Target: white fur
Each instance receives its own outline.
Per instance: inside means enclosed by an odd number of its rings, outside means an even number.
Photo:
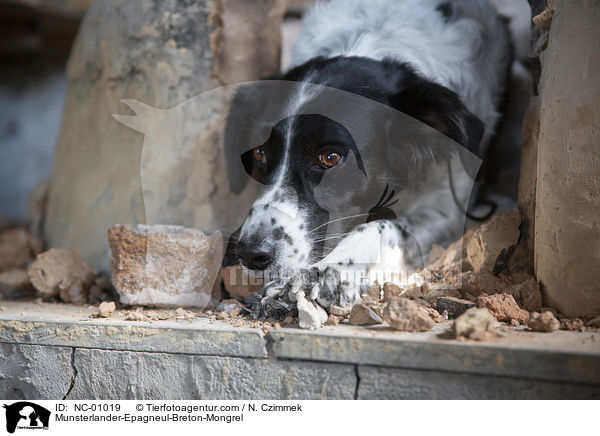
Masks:
[[[423,76],[456,92],[468,109],[484,122],[486,129],[485,141],[490,136],[499,116],[496,109],[501,98],[510,60],[510,36],[493,6],[485,0],[333,0],[325,3],[317,3],[305,15],[300,37],[294,49],[293,65],[298,65],[316,56],[359,56],[380,60],[387,58],[408,63]],[[452,3],[456,15],[447,22],[436,8],[441,3]]]

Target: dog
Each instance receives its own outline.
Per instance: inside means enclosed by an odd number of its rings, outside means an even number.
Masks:
[[[299,292],[327,309],[336,306],[349,307],[356,303],[377,270],[412,271],[422,267],[432,244],[448,244],[462,232],[472,182],[467,171],[448,178],[448,174],[465,163],[469,155],[483,156],[500,117],[499,111],[512,58],[512,49],[507,23],[486,0],[333,0],[315,5],[305,14],[291,69],[265,82],[269,84],[294,84],[277,93],[282,113],[268,126],[266,140],[257,144],[246,143],[243,131],[246,127],[236,108],[250,106],[256,119],[262,107],[273,105],[258,102],[264,91],[240,90],[234,98],[228,120],[230,130],[225,136],[226,155],[243,166],[245,174],[265,186],[241,226],[230,238],[223,265],[240,263],[248,270],[264,273],[267,282],[252,302],[261,316],[284,315]],[[407,117],[398,128],[389,128],[389,108]],[[311,106],[334,107],[334,116],[306,108]],[[232,190],[240,192],[245,182],[232,179]],[[349,280],[347,272],[358,273],[364,280]],[[332,105],[336,91],[346,103]]]

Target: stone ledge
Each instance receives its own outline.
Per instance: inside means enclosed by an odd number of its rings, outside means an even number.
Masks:
[[[262,358],[267,357],[266,343],[262,329],[246,327],[234,328],[227,324],[203,318],[192,321],[162,321],[150,322],[130,321],[114,318],[104,319],[90,317],[98,310],[86,307],[57,304],[12,303],[2,302],[4,311],[0,312],[0,341],[4,342],[131,351],[178,353],[219,356],[253,357]]]
[[[91,318],[98,309],[60,304],[39,304],[19,302],[2,302],[0,313],[0,346],[5,359],[0,359],[0,376],[9,380],[9,384],[26,398],[59,398],[64,394],[75,369],[79,372],[68,398],[365,398],[600,398],[600,331],[580,333],[562,331],[546,334],[506,328],[505,337],[489,342],[462,342],[441,338],[451,323],[439,324],[430,332],[418,333],[395,332],[383,327],[365,328],[343,325],[311,331],[290,327],[270,330],[266,335],[261,329],[249,326],[235,327],[226,322],[200,318],[189,321],[161,321],[147,322],[127,321],[118,315],[108,319]],[[26,366],[31,373],[58,374],[56,383],[47,387],[22,377],[11,368]],[[17,359],[35,352],[44,358]]]
[[[394,332],[384,328],[327,328],[317,331],[309,331],[286,329],[271,332],[274,354],[282,358],[337,362],[452,372],[549,380],[560,382],[600,384],[600,332],[581,333],[557,331],[552,334],[510,330],[506,332],[506,336],[491,342],[464,342],[440,338],[451,327],[448,323],[436,325],[430,332],[416,333]]]

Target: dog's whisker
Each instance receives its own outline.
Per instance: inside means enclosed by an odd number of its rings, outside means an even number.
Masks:
[[[313,229],[309,232],[309,234],[322,227],[332,223],[344,220],[349,219],[355,218],[363,216],[367,216],[370,214],[366,213],[361,213],[363,214],[360,214],[344,217],[329,221],[318,226]]]

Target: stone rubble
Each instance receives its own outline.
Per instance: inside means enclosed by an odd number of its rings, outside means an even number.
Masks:
[[[511,211],[501,215],[496,216],[476,229],[467,244],[467,259],[473,268],[474,272],[478,273],[482,272],[493,273],[499,272],[506,263],[518,241],[520,233],[519,228],[521,217],[519,211]]]
[[[110,318],[114,312],[116,308],[115,302],[111,301],[112,302],[104,302],[100,303],[98,316],[102,318]]]
[[[60,296],[64,302],[80,304],[84,304],[87,300],[87,293],[96,275],[95,271],[82,260],[79,248],[54,248],[38,255],[36,259],[29,267],[28,274],[32,284],[39,293],[41,297],[47,299]]]
[[[349,320],[350,324],[358,326],[365,325],[372,325],[379,324],[383,323],[383,319],[372,309],[364,303],[360,302],[353,306],[349,316]]]
[[[551,332],[560,329],[560,322],[550,311],[546,311],[541,313],[535,312],[531,313],[527,326],[534,331],[541,332]]]
[[[509,322],[513,320],[517,321],[521,324],[527,324],[529,317],[529,313],[525,310],[521,309],[516,302],[513,296],[509,294],[495,294],[491,295],[483,294],[477,299],[477,306],[480,308],[487,308],[498,321]]]
[[[435,309],[440,313],[447,312],[449,318],[455,318],[461,315],[469,309],[477,306],[474,302],[467,300],[459,298],[453,297],[439,297],[436,301]]]
[[[399,297],[393,297],[387,304],[384,310],[383,317],[388,324],[393,328],[397,330],[414,332],[430,330],[434,326],[435,322],[431,317],[426,308],[420,306],[410,299]]]
[[[455,320],[454,325],[455,339],[488,340],[494,339],[497,335],[496,329],[498,326],[498,322],[494,316],[486,309],[482,308],[471,308]]]
[[[318,304],[310,301],[305,297],[304,293],[299,293],[296,295],[297,299],[297,305],[299,324],[301,328],[314,330],[321,327],[328,320],[328,316],[324,309]]]

